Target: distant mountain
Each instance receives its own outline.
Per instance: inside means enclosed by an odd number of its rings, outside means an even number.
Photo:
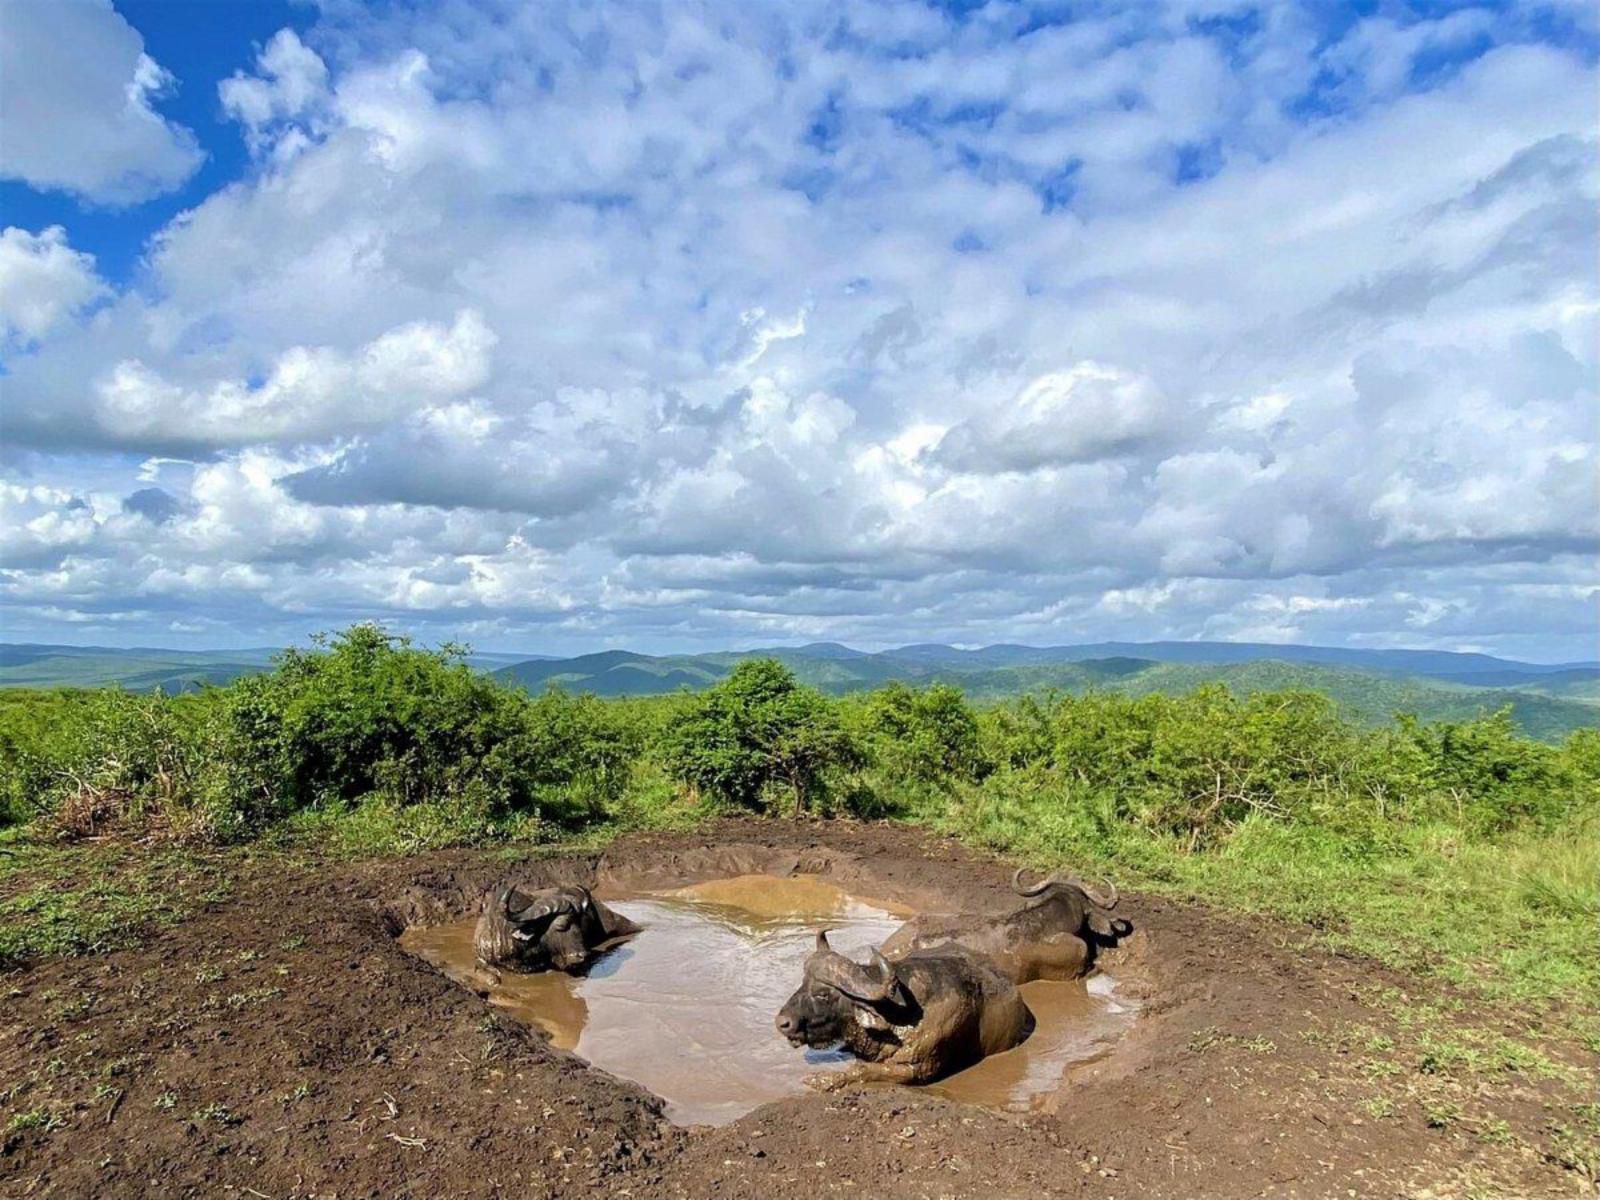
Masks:
[[[693,689],[709,686],[728,673],[732,666],[707,661],[703,658],[654,657],[621,650],[613,650],[566,659],[550,659],[526,661],[496,671],[497,677],[521,685],[531,691],[537,691],[551,685],[606,696],[666,694],[687,687]]]
[[[916,644],[884,652],[889,657],[921,663],[994,667],[1067,663],[1115,658],[1131,658],[1157,662],[1223,664],[1270,660],[1344,666],[1442,678],[1490,672],[1518,678],[1587,669],[1600,677],[1600,663],[1534,664],[1474,653],[1406,650],[1376,650],[1260,643],[1168,642],[1107,642],[1049,647],[1002,644],[973,649],[960,649],[938,644]]]
[[[178,651],[150,648],[82,647],[9,643],[0,645],[0,686],[23,687],[46,687],[63,686],[90,687],[116,684],[135,690],[189,690],[207,683],[220,684],[244,674],[261,671],[270,665],[275,649],[247,649],[232,651]]]
[[[163,690],[169,692],[192,690],[205,685],[222,685],[237,677],[268,669],[279,652],[276,648],[252,648],[220,651],[143,648],[80,647],[42,644],[0,643],[0,687],[94,687],[114,684],[135,691]],[[521,653],[492,653],[473,653],[468,661],[481,669],[492,670],[526,661],[531,657]]]
[[[825,644],[820,654],[809,646],[683,656],[651,656],[622,651],[520,664],[497,673],[534,691],[550,685],[607,696],[660,694],[714,684],[746,657],[775,657],[787,664],[803,682],[834,694],[873,688],[895,679],[920,685],[942,680],[960,687],[976,701],[1048,690],[1075,693],[1096,689],[1139,695],[1155,692],[1183,693],[1207,683],[1222,683],[1240,694],[1286,688],[1314,689],[1331,696],[1353,719],[1378,724],[1404,711],[1428,720],[1467,719],[1510,705],[1514,719],[1530,735],[1554,741],[1574,730],[1600,724],[1600,670],[1589,665],[1554,668],[1494,659],[1486,669],[1474,654],[1463,664],[1427,651],[1412,659],[1397,659],[1392,651],[1373,652],[1377,663],[1360,667],[1228,653],[1233,647],[1194,661],[1166,661],[1123,654],[1084,658],[1079,647],[1044,648],[999,646],[970,651],[924,644],[879,654],[838,652],[844,648]],[[1168,644],[1103,643],[1096,648],[1161,652]],[[1483,686],[1464,682],[1475,677],[1518,682],[1520,687]],[[1543,685],[1575,690],[1571,696],[1535,690]],[[1397,669],[1402,661],[1414,667],[1409,673]]]
[[[876,687],[895,679],[918,685],[942,680],[960,687],[975,700],[990,700],[1031,691],[1183,692],[1218,681],[1241,693],[1289,687],[1317,689],[1331,696],[1356,719],[1378,723],[1403,710],[1427,719],[1463,719],[1510,704],[1515,719],[1530,735],[1554,740],[1573,730],[1600,725],[1600,663],[1533,664],[1478,654],[1227,643],[1163,642],[1044,647],[1004,644],[972,649],[922,643],[875,654],[823,641],[796,647],[659,656],[613,649],[569,658],[490,652],[470,655],[471,664],[535,693],[553,686],[607,697],[656,695],[710,687],[747,657],[776,657],[804,682],[835,695]],[[138,690],[181,690],[228,680],[269,666],[274,650],[184,651],[0,643],[0,686],[95,686],[111,683]]]

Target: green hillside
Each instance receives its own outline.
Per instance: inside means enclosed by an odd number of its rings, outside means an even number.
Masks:
[[[1510,706],[1514,720],[1528,736],[1555,742],[1576,729],[1600,726],[1600,706],[1532,690],[1534,677],[1522,688],[1476,687],[1451,681],[1357,669],[1270,660],[1241,663],[1164,663],[1128,657],[991,667],[989,656],[940,661],[930,654],[907,658],[892,654],[819,657],[798,649],[760,652],[786,663],[800,681],[834,696],[874,688],[894,680],[915,684],[946,682],[961,688],[974,701],[994,701],[1028,692],[1055,691],[1074,693],[1097,689],[1136,695],[1158,692],[1182,694],[1208,683],[1223,683],[1241,696],[1268,690],[1307,689],[1330,695],[1354,721],[1376,725],[1403,711],[1425,720],[1463,720]],[[500,677],[537,692],[550,685],[605,696],[669,694],[684,688],[698,690],[718,682],[750,654],[722,653],[693,656],[650,657],[621,650],[569,659],[524,663],[499,671]],[[1564,680],[1566,687],[1594,686],[1590,680]]]
[[[921,644],[883,653],[861,652],[822,642],[801,647],[659,656],[612,650],[569,658],[532,657],[503,652],[471,654],[470,664],[536,694],[551,686],[606,697],[662,695],[708,688],[725,678],[739,662],[755,657],[774,657],[790,668],[799,681],[834,696],[874,688],[892,681],[954,684],[975,701],[990,702],[1029,692],[1105,690],[1135,695],[1152,692],[1183,693],[1219,681],[1241,695],[1292,688],[1322,691],[1340,704],[1351,718],[1369,724],[1383,723],[1400,711],[1428,720],[1463,720],[1509,705],[1521,730],[1547,742],[1600,723],[1600,670],[1589,664],[1548,667],[1472,655],[1388,651],[1349,663],[1350,652],[1337,661],[1310,661],[1308,647],[1283,648],[1292,660],[1269,657],[1267,647],[1196,643],[1133,646],[1105,643],[1107,651],[1148,651],[1084,657],[1084,647],[993,646],[975,650]],[[189,691],[269,668],[274,650],[190,651],[4,644],[0,646],[0,687],[91,687],[113,685],[136,691]]]
[[[1237,694],[1289,689],[1315,690],[1331,697],[1354,719],[1366,724],[1382,724],[1398,713],[1411,713],[1426,721],[1471,719],[1510,705],[1513,718],[1526,735],[1546,741],[1559,740],[1575,729],[1600,726],[1600,708],[1572,700],[1554,698],[1521,688],[1473,688],[1413,677],[1398,677],[1376,673],[1271,661],[1214,667],[1185,664],[1154,664],[1119,684],[1116,690],[1138,695],[1152,692],[1185,693],[1205,683],[1222,682]]]

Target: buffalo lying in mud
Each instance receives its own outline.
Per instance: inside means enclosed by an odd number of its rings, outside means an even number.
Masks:
[[[1029,902],[1002,917],[931,914],[916,916],[897,929],[882,945],[882,952],[890,961],[953,943],[989,959],[1012,981],[1019,984],[1038,979],[1060,980],[1077,978],[1088,972],[1097,943],[1121,937],[1132,928],[1128,921],[1110,916],[1119,896],[1113,884],[1106,895],[1092,891],[1080,882],[1054,874],[1030,887],[1024,887],[1022,868],[1013,875],[1012,887]]]
[[[802,983],[776,1016],[776,1029],[794,1045],[821,1048],[843,1042],[861,1061],[846,1071],[810,1076],[807,1084],[829,1090],[860,1081],[927,1083],[1019,1044],[1032,1030],[1033,1018],[1014,984],[981,959],[955,946],[936,951],[914,951],[893,964],[875,949],[871,966],[860,964],[830,949],[825,931],[817,934],[815,949],[806,961]]]
[[[526,971],[558,970],[573,971],[583,967],[597,951],[639,931],[640,927],[596,900],[585,887],[565,885],[525,893],[508,884],[495,888],[486,899],[474,933],[474,948],[479,963],[488,968],[508,967]]]

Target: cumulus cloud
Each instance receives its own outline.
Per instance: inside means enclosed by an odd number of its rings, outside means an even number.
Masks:
[[[979,473],[1034,470],[1046,466],[1127,456],[1145,452],[1176,436],[1181,414],[1149,380],[1123,369],[1086,361],[1033,379],[1011,399],[958,425],[947,433],[933,452],[935,459],[957,470]]]
[[[196,387],[170,381],[136,358],[116,363],[97,383],[93,414],[102,428],[125,444],[207,447],[311,440],[383,425],[430,398],[462,395],[487,380],[495,336],[476,312],[464,309],[450,326],[418,321],[389,331],[350,355],[329,347],[291,347],[280,354],[259,382],[229,378]]]
[[[277,32],[258,55],[255,75],[238,72],[218,85],[219,98],[225,113],[243,125],[253,145],[259,148],[267,142],[270,131],[286,122],[305,117],[326,101],[328,73],[324,61],[289,28]]]
[[[145,53],[141,36],[104,0],[61,0],[57,3],[7,3],[4,10],[5,37],[0,39],[0,111],[5,113],[6,134],[0,141],[0,176],[24,181],[34,187],[67,190],[98,202],[126,205],[172,189],[187,180],[204,158],[192,132],[161,117],[152,102],[177,84],[172,75]]]
[[[1391,13],[1335,29],[1317,6],[1275,6],[1250,22],[1212,20],[1189,4],[1055,22],[1000,2],[963,14],[907,4],[825,7],[710,4],[521,10],[330,7],[305,37],[284,30],[218,90],[223,109],[257,153],[250,174],[174,219],[148,246],[149,279],[102,302],[71,248],[26,244],[89,282],[57,296],[27,352],[7,364],[7,437],[19,456],[15,562],[0,579],[11,613],[45,631],[72,613],[290,635],[359,613],[528,649],[702,645],[823,636],[870,643],[1194,636],[1482,647],[1549,656],[1583,655],[1595,544],[1596,210],[1591,57],[1551,32],[1572,18],[1472,11],[1429,19]],[[135,472],[152,455],[194,459]]]
[[[73,250],[68,244],[64,228],[52,225],[36,235],[15,226],[0,231],[0,339],[26,343],[45,337],[53,327],[108,291],[96,273],[93,256]]]

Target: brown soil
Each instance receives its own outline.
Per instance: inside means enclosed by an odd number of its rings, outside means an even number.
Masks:
[[[335,868],[260,866],[241,879],[231,899],[134,949],[83,959],[50,960],[0,983],[0,1085],[54,1115],[55,1124],[0,1133],[0,1195],[82,1197],[640,1197],[1246,1197],[1567,1196],[1586,1193],[1583,1179],[1530,1147],[1566,1098],[1550,1082],[1520,1076],[1495,1097],[1508,1137],[1438,1113],[1419,1102],[1376,1116],[1373,1078],[1352,1031],[1375,1044],[1407,1037],[1388,1007],[1373,1004],[1374,983],[1435,997],[1441,989],[1386,974],[1371,964],[1293,948],[1292,930],[1191,905],[1132,895],[1121,906],[1137,929],[1104,963],[1144,1006],[1134,1030],[1109,1057],[1077,1069],[1057,1110],[1018,1116],[991,1112],[909,1089],[871,1089],[779,1100],[719,1129],[681,1129],[662,1118],[660,1102],[640,1088],[592,1069],[400,949],[395,936],[408,924],[463,916],[493,880],[574,880],[617,889],[664,888],[743,873],[817,873],[854,893],[930,910],[1003,905],[1008,871],[953,844],[890,826],[732,822],[692,835],[627,837],[604,852],[510,864],[490,854],[461,852]]]

